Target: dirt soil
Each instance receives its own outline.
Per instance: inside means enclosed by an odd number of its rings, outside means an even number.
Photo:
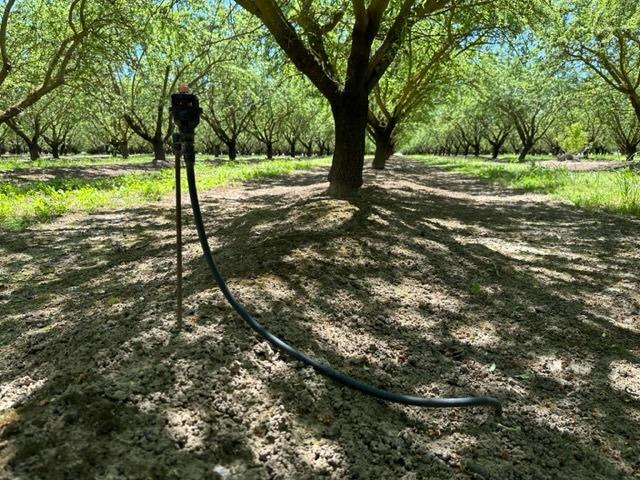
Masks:
[[[538,165],[553,169],[561,168],[565,168],[570,171],[588,171],[609,170],[618,168],[622,168],[626,165],[630,165],[630,162],[620,162],[596,160],[567,161],[548,160],[550,161],[540,161],[535,163]]]
[[[277,352],[259,338],[226,306],[203,262],[190,217],[186,219],[186,320],[179,332],[174,323],[173,221],[170,201],[137,208],[63,217],[54,223],[0,236],[0,479],[312,479],[640,479],[640,220],[584,211],[541,195],[526,194],[413,162],[397,160],[384,172],[367,171],[361,198],[350,202],[326,198],[326,169],[211,190],[202,194],[212,245],[234,292],[264,324],[307,352],[356,377],[393,390],[433,396],[492,394],[504,401],[504,415],[497,418],[489,408],[431,410],[384,403],[337,385]]]
[[[60,167],[30,168],[24,168],[0,172],[0,181],[8,181],[16,183],[20,183],[36,181],[46,181],[55,180],[73,177],[88,181],[96,180],[123,175],[135,173],[158,171],[159,166],[169,166],[168,162],[163,162],[156,167],[150,162],[146,164],[122,164],[106,165],[84,166]]]

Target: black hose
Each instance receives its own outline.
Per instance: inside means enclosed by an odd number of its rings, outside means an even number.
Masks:
[[[279,349],[284,351],[296,359],[312,367],[320,373],[346,386],[373,397],[392,402],[423,407],[442,408],[488,406],[495,408],[496,414],[500,415],[502,410],[501,403],[494,397],[429,398],[387,391],[362,382],[319,362],[296,349],[280,338],[270,332],[255,319],[234,296],[229,289],[213,258],[204,227],[198,198],[194,168],[194,162],[185,158],[187,176],[192,209],[198,234],[205,258],[220,289],[228,302],[246,323],[261,336]]]

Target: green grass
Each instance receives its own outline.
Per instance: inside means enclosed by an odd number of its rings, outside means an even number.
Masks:
[[[59,159],[45,158],[33,161],[26,157],[4,157],[0,158],[0,172],[5,171],[28,169],[64,167],[107,166],[105,165],[138,164],[149,163],[151,160],[148,155],[133,155],[124,161],[121,157],[68,157]]]
[[[412,157],[418,160],[444,169],[478,177],[484,180],[529,191],[546,193],[569,201],[582,208],[604,210],[615,213],[640,216],[640,175],[628,169],[612,171],[572,172],[565,168],[549,169],[529,163],[504,163],[478,160],[417,155]]]
[[[91,211],[107,207],[112,208],[138,205],[159,200],[174,189],[174,171],[170,167],[151,172],[137,172],[118,176],[89,180],[74,177],[57,179],[46,181],[35,181],[18,184],[11,182],[0,182],[0,228],[15,231],[22,230],[35,223],[50,221],[57,216],[70,212]],[[196,168],[199,188],[203,190],[225,184],[290,173],[296,170],[307,169],[330,164],[329,158],[302,160],[281,159],[248,163],[240,161],[215,166],[200,162]],[[186,181],[183,177],[183,189],[186,189]]]

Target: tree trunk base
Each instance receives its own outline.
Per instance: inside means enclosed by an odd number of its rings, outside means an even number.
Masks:
[[[336,182],[330,182],[329,189],[328,187],[327,193],[330,197],[338,199],[344,199],[355,198],[359,196],[360,189],[352,186]]]
[[[392,157],[393,153],[393,148],[386,148],[382,149],[377,147],[375,154],[372,164],[372,168],[376,170],[384,170],[386,167],[387,161]]]

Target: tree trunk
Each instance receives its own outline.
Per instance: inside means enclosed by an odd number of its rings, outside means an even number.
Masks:
[[[266,147],[266,151],[267,159],[272,160],[273,158],[273,142],[269,141],[267,142],[265,142]]]
[[[379,128],[375,130],[375,144],[376,146],[374,159],[372,165],[373,169],[381,170],[385,168],[387,160],[394,154],[394,145],[392,139],[392,129],[383,129]]]
[[[128,141],[124,141],[120,142],[119,146],[119,150],[121,155],[124,159],[128,159],[130,154]]]
[[[626,144],[624,147],[624,152],[626,159],[630,159],[636,154],[637,150],[637,144]]]
[[[632,93],[629,97],[630,100],[635,112],[636,116],[639,122],[640,120],[640,97],[637,95]]]
[[[237,156],[237,143],[235,139],[229,141],[224,143],[227,147],[228,151],[228,156],[230,161],[235,161],[235,160]]]
[[[291,158],[295,158],[296,156],[296,142],[294,139],[293,141],[289,141],[289,154]]]
[[[364,86],[358,91],[349,95],[345,92],[338,101],[332,105],[335,128],[335,147],[329,177],[329,195],[340,198],[356,196],[363,182],[363,169],[365,149],[365,141],[368,110],[368,97]]]
[[[166,155],[164,142],[162,138],[155,138],[152,143],[154,156],[153,162],[155,165],[158,161],[162,161],[166,160]]]
[[[480,150],[481,146],[479,142],[473,145],[474,149],[474,155],[475,157],[479,157],[480,155]]]
[[[60,154],[59,143],[54,141],[51,146],[52,152],[52,158],[54,159],[58,159],[60,158]]]
[[[523,144],[520,150],[518,161],[521,162],[525,161],[527,155],[530,151],[533,146],[534,145],[530,143],[526,143],[524,144]]]
[[[468,156],[469,154],[470,149],[470,145],[468,144],[466,144],[464,148],[463,156],[464,154],[464,156]]]
[[[40,157],[40,148],[37,142],[36,140],[36,142],[32,142],[28,144],[28,148],[31,161],[38,160]]]
[[[307,157],[311,157],[313,154],[312,147],[313,145],[311,141],[310,143],[305,146],[305,154]]]
[[[492,155],[491,159],[494,160],[496,160],[498,158],[500,151],[502,145],[498,142],[490,142],[492,147]]]

